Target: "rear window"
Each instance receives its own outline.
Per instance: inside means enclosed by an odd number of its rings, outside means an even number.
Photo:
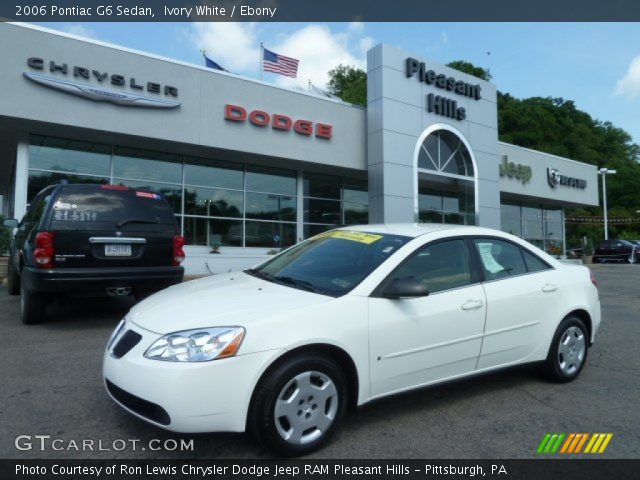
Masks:
[[[76,223],[95,222],[109,222],[126,224],[127,222],[175,225],[176,220],[164,196],[154,192],[143,190],[137,190],[115,186],[87,186],[85,187],[76,187],[64,188],[53,205],[52,220],[58,222],[72,222]]]

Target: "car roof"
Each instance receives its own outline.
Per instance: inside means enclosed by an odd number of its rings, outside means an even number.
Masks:
[[[448,231],[452,235],[465,234],[488,235],[497,235],[507,237],[507,234],[501,231],[487,228],[471,226],[434,223],[388,223],[386,224],[379,224],[357,225],[342,227],[339,230],[344,230],[405,236],[413,238],[427,234],[443,231]]]

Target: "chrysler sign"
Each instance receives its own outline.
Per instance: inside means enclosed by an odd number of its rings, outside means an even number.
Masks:
[[[549,185],[553,188],[555,188],[558,186],[563,186],[581,189],[585,189],[587,185],[587,181],[586,180],[573,177],[569,177],[561,174],[559,170],[554,168],[547,168],[547,177]]]
[[[160,94],[170,98],[176,98],[178,94],[178,88],[168,85],[162,85],[156,82],[140,82],[133,77],[126,77],[120,74],[113,74],[76,65],[71,67],[67,64],[50,61],[48,65],[49,74],[27,72],[23,74],[26,78],[36,83],[58,90],[93,100],[109,102],[119,105],[158,108],[175,108],[180,106],[180,102],[166,98],[159,98]],[[34,70],[45,71],[47,66],[42,58],[32,57],[27,60],[28,66]],[[113,89],[107,89],[102,86],[106,84],[123,88]],[[156,96],[144,95],[135,91],[151,93]],[[71,80],[70,76],[83,81]],[[129,90],[124,90],[125,86],[129,86]]]

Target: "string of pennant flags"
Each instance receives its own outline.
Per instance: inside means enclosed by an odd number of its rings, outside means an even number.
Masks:
[[[565,218],[565,222],[571,224],[604,224],[604,218],[600,216],[569,216]],[[620,218],[613,217],[615,218],[608,218],[607,221],[610,224],[624,225],[627,224],[640,224],[640,217],[634,218],[626,218],[618,217]]]

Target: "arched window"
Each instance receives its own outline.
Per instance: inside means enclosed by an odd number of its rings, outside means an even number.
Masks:
[[[466,177],[474,177],[474,170],[470,155],[462,139],[451,132],[446,130],[437,130],[427,136],[422,145],[418,157],[418,169],[431,170],[439,174],[459,175]]]
[[[463,138],[447,128],[441,128],[430,132],[419,146],[417,153],[417,170],[418,188],[417,217],[420,222],[463,224],[471,225],[476,224],[475,185],[475,171],[472,156]]]

